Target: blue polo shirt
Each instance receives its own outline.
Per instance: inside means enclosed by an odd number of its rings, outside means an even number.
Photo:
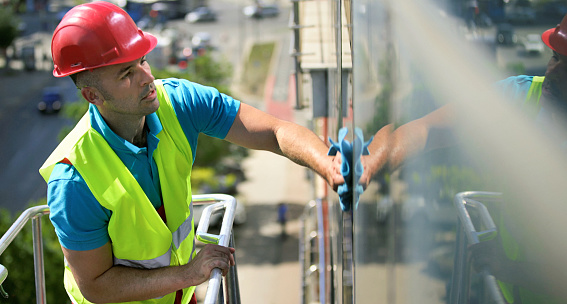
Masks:
[[[50,217],[61,244],[67,249],[81,251],[99,248],[110,240],[107,229],[108,223],[112,212],[99,204],[77,170],[72,165],[58,163],[54,168],[49,180],[47,198],[50,209]],[[193,162],[195,158],[198,135],[202,133],[222,139],[226,136],[239,110],[240,102],[227,95],[220,93],[214,88],[204,86],[184,80],[171,78],[163,80],[164,88],[169,96],[178,119],[193,152]],[[158,170],[152,156],[159,143],[157,134],[162,131],[162,125],[156,113],[145,116],[148,129],[147,138],[147,147],[140,148],[123,139],[110,129],[95,106],[91,104],[88,111],[92,127],[102,135],[139,183],[154,207],[159,208],[162,204]]]
[[[509,77],[496,83],[499,90],[506,96],[511,97],[507,100],[511,100],[516,106],[520,107],[525,101],[528,92],[533,80],[533,76],[519,75],[521,76],[515,76]],[[564,130],[558,129],[557,125],[553,123],[552,114],[552,110],[549,109],[542,105],[535,117],[534,124],[545,136],[558,143],[561,148],[567,150],[567,142],[563,134]]]

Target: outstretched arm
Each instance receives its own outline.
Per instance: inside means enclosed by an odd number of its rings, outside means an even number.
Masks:
[[[448,104],[418,119],[409,122],[399,127],[392,133],[389,165],[391,169],[396,169],[408,159],[425,152],[453,145],[453,143],[450,136],[438,136],[439,132],[444,135],[454,127],[454,119],[455,115],[454,110],[455,105]]]
[[[454,105],[450,104],[442,107],[418,119],[409,122],[395,129],[392,124],[387,125],[382,128],[374,135],[374,139],[368,148],[370,155],[362,156],[362,162],[364,166],[364,172],[360,180],[360,184],[367,185],[372,177],[385,168],[392,170],[396,169],[409,159],[420,154],[428,151],[445,147],[455,144],[453,136],[447,136],[451,131],[454,125]]]
[[[138,301],[156,298],[190,286],[196,286],[206,281],[209,277],[213,268],[220,268],[225,276],[230,265],[234,265],[234,259],[232,255],[234,249],[216,245],[206,245],[188,264],[180,266],[171,266],[153,269],[142,269],[113,265],[112,244],[108,243],[96,249],[85,251],[76,251],[62,248],[65,257],[81,292],[86,299],[94,303],[108,303]]]
[[[266,150],[284,156],[298,164],[311,168],[318,174],[323,177],[332,188],[336,190],[338,186],[344,182],[339,166],[333,161],[333,157],[327,155],[328,147],[318,136],[308,129],[299,125],[279,119],[246,104],[242,103],[232,126],[225,139],[233,143],[247,148],[259,150]]]

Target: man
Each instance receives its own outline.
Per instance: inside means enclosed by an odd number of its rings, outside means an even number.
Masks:
[[[213,268],[220,268],[224,275],[233,263],[234,249],[210,244],[195,252],[190,180],[198,134],[205,133],[248,148],[267,150],[284,156],[317,172],[334,188],[344,181],[332,159],[326,155],[328,147],[316,135],[305,128],[273,117],[208,87],[178,79],[155,80],[144,57],[158,44],[155,37],[138,29],[128,14],[115,5],[105,2],[93,2],[74,7],[65,16],[55,30],[52,38],[53,74],[57,77],[70,76],[90,105],[87,113],[39,170],[48,183],[48,201],[51,211],[50,216],[61,244],[66,261],[65,287],[74,303],[107,302],[169,303],[195,303],[194,288],[208,279]]]
[[[479,270],[487,267],[497,279],[504,298],[509,303],[562,303],[567,297],[567,291],[562,287],[565,277],[558,268],[532,256],[539,256],[544,249],[521,242],[518,238],[517,228],[522,228],[526,223],[519,222],[509,214],[507,208],[500,208],[492,213],[498,229],[498,238],[471,246],[471,250],[475,267]],[[554,52],[548,63],[544,77],[523,75],[510,77],[497,83],[497,87],[521,108],[525,114],[533,118],[535,125],[562,147],[567,147],[567,58],[567,14],[558,26],[542,33],[542,41]],[[431,150],[455,144],[453,137],[447,135],[446,131],[451,129],[455,125],[454,104],[448,104],[425,116],[401,126],[392,132],[392,124],[383,128],[376,134],[385,140],[373,141],[369,148],[371,155],[364,157],[366,171],[361,178],[366,181],[387,165],[393,170],[414,156]]]

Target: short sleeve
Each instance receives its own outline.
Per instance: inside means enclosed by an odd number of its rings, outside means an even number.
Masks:
[[[54,168],[48,184],[47,198],[50,211],[50,219],[54,226],[57,235],[62,246],[71,250],[82,251],[95,249],[101,247],[110,240],[107,229],[111,211],[105,208],[98,203],[77,170],[71,165],[59,163]]]
[[[219,92],[216,88],[205,86],[181,79],[168,79],[163,81],[164,85],[172,103],[176,114],[183,129],[188,138],[193,136],[199,133],[203,133],[213,137],[223,139],[231,128],[238,111],[240,105],[239,101],[225,94]],[[190,138],[189,142],[193,145]]]
[[[516,105],[520,105],[524,102],[533,79],[533,76],[519,75],[521,76],[513,76],[496,82],[496,87],[504,96],[508,97],[507,100],[511,101]]]

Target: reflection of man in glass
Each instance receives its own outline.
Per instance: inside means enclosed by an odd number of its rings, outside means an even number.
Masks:
[[[567,293],[560,282],[564,282],[564,275],[551,263],[527,258],[527,251],[537,254],[543,249],[530,242],[525,243],[517,237],[522,235],[516,231],[523,224],[514,221],[514,217],[509,215],[505,207],[495,219],[499,233],[497,238],[493,240],[479,243],[471,247],[474,264],[477,270],[487,267],[497,280],[505,300],[509,303],[563,303],[567,297]],[[499,83],[506,95],[522,102],[521,106],[523,111],[534,118],[536,125],[545,131],[552,139],[563,147],[567,147],[567,126],[564,121],[567,116],[567,14],[557,27],[545,31],[542,35],[543,42],[554,52],[548,63],[544,77],[522,75],[508,78]]]
[[[472,246],[473,258],[477,269],[488,267],[491,273],[498,279],[503,295],[508,303],[559,303],[558,298],[567,300],[567,289],[557,287],[563,284],[565,276],[558,269],[540,262],[526,262],[525,255],[526,249],[533,250],[518,242],[512,235],[499,214],[494,217],[499,230],[499,235],[497,239]],[[515,100],[525,113],[534,119],[536,126],[541,128],[559,144],[567,148],[567,125],[565,121],[567,114],[567,14],[557,27],[545,31],[542,35],[542,40],[554,52],[547,65],[545,76],[529,76],[523,75],[510,77],[497,83],[497,87],[511,100]],[[447,130],[455,124],[452,104],[448,104],[425,116],[401,126],[393,132],[391,124],[377,132],[384,141],[375,140],[369,148],[371,154],[364,159],[365,169],[361,182],[367,181],[383,167],[387,165],[391,168],[396,168],[414,155],[453,144],[450,136],[439,136],[439,130]]]
[[[558,129],[565,129],[565,125],[561,126],[562,118],[567,116],[567,14],[559,26],[543,32],[542,39],[546,45],[552,49],[553,54],[548,63],[545,76],[529,76],[523,75],[510,77],[501,81],[497,85],[510,99],[519,101],[521,107],[529,114],[533,116],[537,123],[546,127]],[[453,104],[448,104],[425,116],[407,123],[392,131],[392,125],[388,125],[377,132],[374,140],[369,148],[372,154],[365,159],[365,171],[363,178],[370,177],[387,165],[391,168],[396,168],[402,163],[413,156],[427,151],[454,144],[446,140],[451,137],[443,136],[435,136],[437,133],[454,125]]]

